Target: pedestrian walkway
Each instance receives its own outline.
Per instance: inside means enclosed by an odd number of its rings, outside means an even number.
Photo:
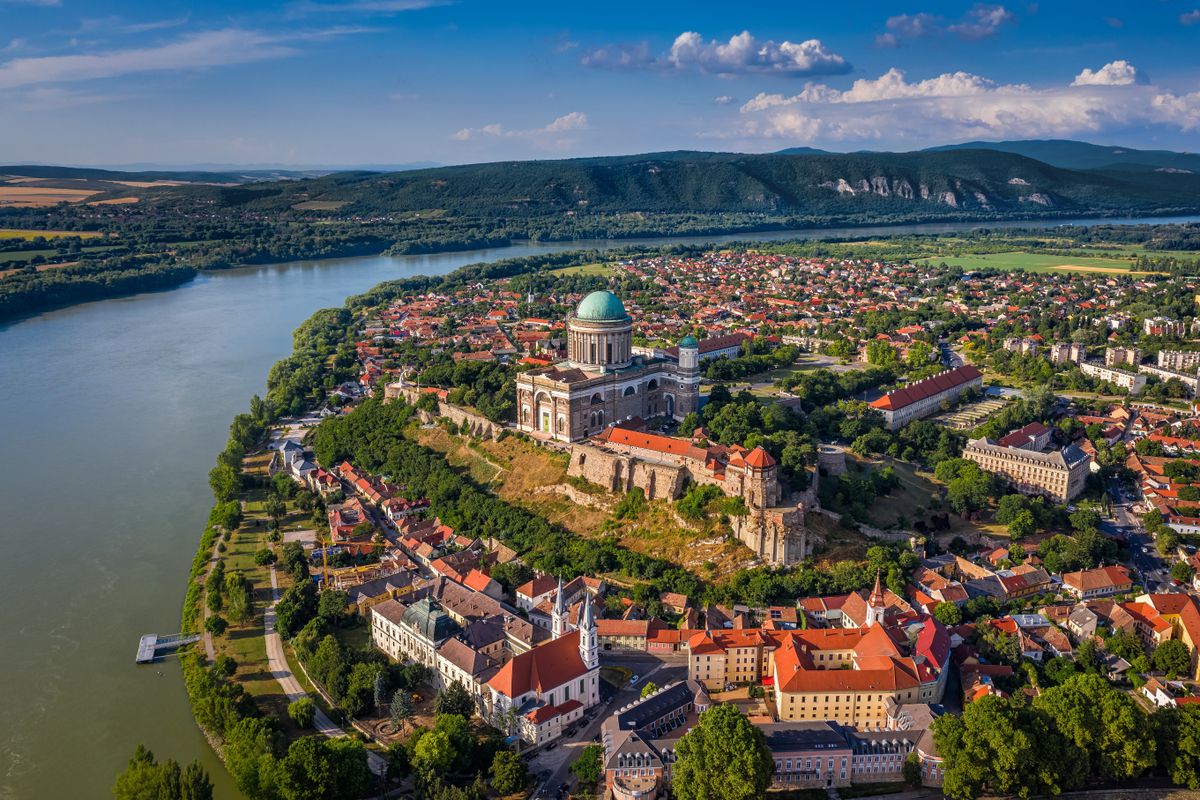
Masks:
[[[275,630],[276,611],[275,606],[281,596],[278,586],[276,572],[273,564],[270,569],[272,592],[272,603],[266,610],[264,615],[266,648],[268,657],[269,667],[273,676],[278,682],[290,702],[309,696],[305,691],[291,670],[286,658],[281,637]],[[330,738],[345,736],[345,731],[334,723],[317,704],[313,727],[319,732]],[[368,751],[368,758],[371,771],[377,775],[385,775],[387,766],[385,759],[373,751]]]

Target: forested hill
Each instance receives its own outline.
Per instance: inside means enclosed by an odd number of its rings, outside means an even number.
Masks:
[[[333,216],[413,215],[486,219],[520,219],[623,213],[749,213],[853,221],[875,214],[886,219],[1096,213],[1158,213],[1200,210],[1200,175],[1154,172],[1068,170],[1019,155],[985,150],[943,152],[767,155],[685,152],[549,161],[502,162],[388,173],[339,173],[308,180],[256,183],[233,186],[176,186],[142,193],[143,202],[157,207],[289,214],[294,211]]]

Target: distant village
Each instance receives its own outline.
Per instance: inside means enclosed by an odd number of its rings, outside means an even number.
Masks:
[[[355,346],[359,378],[334,390],[334,403],[277,435],[271,467],[325,499],[329,534],[306,540],[321,584],[341,591],[370,625],[372,645],[392,659],[427,666],[438,688],[458,683],[470,691],[480,716],[536,755],[599,727],[605,789],[618,800],[663,796],[670,788],[676,745],[711,705],[734,704],[764,735],[773,757],[775,786],[820,788],[898,781],[913,763],[924,786],[940,786],[945,768],[930,731],[934,720],[988,695],[1036,694],[1022,667],[1085,658],[1149,709],[1200,703],[1200,554],[1200,415],[1194,402],[1200,378],[1200,323],[1194,314],[1131,313],[1131,300],[1194,298],[1194,288],[1160,277],[1052,273],[948,274],[943,267],[746,252],[622,260],[605,276],[612,289],[579,284],[546,292],[514,278],[396,299],[369,315]],[[858,398],[890,434],[919,422],[963,434],[1001,415],[1031,383],[1054,390],[1046,416],[988,436],[967,436],[954,462],[972,464],[1011,495],[1093,516],[1109,557],[1088,568],[1062,569],[1046,554],[1052,531],[1005,535],[1002,527],[963,538],[934,530],[888,531],[918,564],[897,587],[877,576],[873,588],[773,605],[719,604],[669,592],[643,603],[604,576],[538,574],[504,543],[446,525],[423,498],[350,462],[318,463],[303,435],[319,416],[347,413],[369,395],[420,406],[426,424],[448,420],[467,437],[520,436],[569,457],[569,475],[619,496],[636,489],[648,500],[680,498],[691,485],[711,485],[745,505],[730,532],[762,564],[787,568],[819,557],[821,542],[806,522],[822,510],[819,485],[846,472],[852,441],[824,441],[807,466],[807,487],[789,486],[768,448],[718,443],[698,421],[712,383],[755,384],[757,371],[723,381],[706,376],[779,348],[792,348],[841,373],[897,365],[905,377]],[[420,366],[402,358],[413,347],[460,362],[495,364],[511,371],[507,418],[482,413],[453,385],[423,385]],[[796,407],[795,385],[763,379],[761,401]],[[1188,663],[1169,675],[1152,656],[1169,641],[1183,644]],[[529,579],[508,588],[492,576],[519,570]],[[611,687],[611,664],[625,668],[624,692]],[[671,677],[628,675],[631,664]]]

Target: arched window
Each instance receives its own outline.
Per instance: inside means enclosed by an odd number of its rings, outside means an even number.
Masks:
[[[632,385],[624,390],[623,395],[627,397],[635,395],[635,389]]]
[[[557,430],[560,434],[565,431],[565,417],[561,416],[557,416]]]
[[[590,401],[591,405],[598,405],[603,403],[603,398],[600,393],[596,393],[592,395],[592,396]]]
[[[656,390],[659,386],[658,379],[651,379],[647,385],[647,391],[652,391]]]

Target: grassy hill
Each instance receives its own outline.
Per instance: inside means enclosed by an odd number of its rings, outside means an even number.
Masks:
[[[1182,170],[1200,173],[1200,154],[1158,150],[1145,150],[1116,146],[1106,146],[1071,140],[1021,140],[1017,141],[985,142],[976,141],[930,148],[925,152],[938,152],[968,150],[991,150],[1018,154],[1068,169],[1103,169]]]
[[[1083,213],[1159,213],[1200,208],[1200,174],[1068,170],[1016,154],[978,149],[943,152],[765,155],[692,152],[675,152],[616,157],[478,164],[391,173],[345,172],[308,180],[266,182],[227,186],[178,186],[142,193],[148,202],[177,207],[214,206],[255,212],[330,211],[340,216],[395,215],[520,218],[607,213],[748,213],[807,216],[833,219],[866,215],[935,217]]]

